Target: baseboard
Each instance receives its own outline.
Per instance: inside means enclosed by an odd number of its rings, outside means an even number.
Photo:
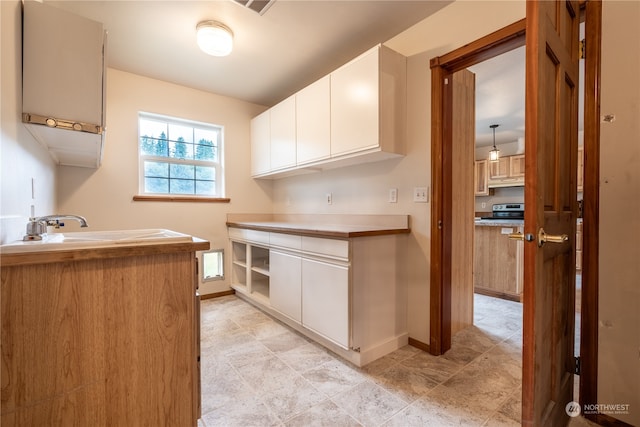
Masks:
[[[230,290],[219,292],[201,295],[200,298],[202,300],[217,298],[230,295],[234,295],[235,294],[235,290],[231,289]]]
[[[414,347],[424,351],[426,352],[430,352],[430,348],[429,345],[413,338],[409,337],[408,340],[408,344]]]
[[[617,419],[607,414],[587,414],[589,415],[584,415],[584,419],[585,418],[598,424],[599,425],[607,427],[633,427],[632,425],[625,422]]]

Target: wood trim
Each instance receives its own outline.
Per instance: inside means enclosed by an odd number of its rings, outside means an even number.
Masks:
[[[408,344],[414,347],[426,352],[430,352],[430,348],[429,345],[413,338],[409,337],[408,340]]]
[[[598,359],[598,338],[599,248],[598,243],[599,221],[600,133],[600,93],[601,61],[602,7],[601,0],[586,1],[585,10],[585,35],[586,41],[584,115],[584,161],[583,184],[582,265],[581,320],[581,368],[579,397],[581,406],[597,403]],[[585,415],[586,418],[599,423],[599,416]]]
[[[516,48],[523,46],[525,42],[525,35],[526,19],[522,19],[488,35],[474,41],[439,57],[431,58],[431,67],[441,66],[450,71],[457,71],[486,60],[500,55]]]
[[[520,303],[522,302],[522,295],[515,295],[486,288],[476,286],[474,289],[474,293],[493,297],[503,299]]]
[[[447,146],[450,146],[451,132],[446,126],[451,123],[451,109],[447,99],[443,82],[446,75],[507,52],[525,44],[525,34],[526,20],[522,19],[499,30],[442,56],[431,59],[431,157],[433,193],[431,215],[431,260],[430,283],[430,353],[436,355],[443,354],[451,346],[451,259],[450,255],[451,233],[451,164],[447,167]]]
[[[231,289],[230,290],[218,292],[207,294],[201,294],[200,296],[200,300],[204,300],[213,299],[225,296],[234,295],[235,295],[235,290]]]
[[[431,100],[431,130],[432,186],[433,190],[431,212],[431,244],[430,248],[431,256],[430,283],[430,341],[429,350],[431,354],[438,355],[442,354],[442,332],[443,316],[442,311],[445,306],[450,306],[450,301],[442,301],[442,263],[443,259],[442,244],[443,239],[442,230],[443,212],[442,208],[443,198],[443,165],[442,150],[443,146],[442,137],[443,88],[442,83],[445,71],[441,66],[432,67],[431,80],[432,95]]]
[[[134,195],[132,199],[134,201],[161,202],[185,202],[208,203],[230,203],[230,198],[214,198],[206,197],[184,196],[170,196],[160,195],[156,196],[142,195]]]

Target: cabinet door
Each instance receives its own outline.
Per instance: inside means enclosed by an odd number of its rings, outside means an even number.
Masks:
[[[525,173],[525,155],[516,155],[514,156],[510,156],[509,159],[510,170],[509,175],[511,177],[524,177]]]
[[[301,323],[301,308],[302,300],[301,298],[302,262],[300,257],[287,254],[271,250],[270,253],[270,303],[271,307],[294,320]]]
[[[481,160],[475,161],[474,168],[474,188],[475,196],[484,196],[489,195],[488,180],[488,162],[485,158],[485,160]]]
[[[252,176],[254,176],[269,172],[271,168],[270,161],[270,111],[269,109],[251,120],[251,168]]]
[[[501,157],[496,161],[489,161],[489,179],[497,179],[504,178],[508,177],[510,164],[509,163],[509,157]]]
[[[296,106],[295,97],[292,96],[271,108],[270,149],[270,163],[271,170],[275,170],[295,166],[296,162]]]
[[[331,145],[330,140],[330,76],[325,77],[296,93],[296,134],[297,164],[302,164],[313,161],[329,158]]]
[[[332,73],[331,74],[331,157],[338,155],[350,153],[379,146],[379,70],[379,50],[375,49]]]
[[[349,349],[349,292],[348,288],[349,273],[347,267],[340,266],[307,259],[302,259],[302,322],[304,326],[329,339],[345,349]]]

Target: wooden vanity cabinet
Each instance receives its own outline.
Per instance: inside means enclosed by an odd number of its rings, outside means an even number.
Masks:
[[[108,250],[59,251],[59,261],[40,261],[36,254],[26,263],[24,256],[17,264],[3,254],[1,275],[2,337],[2,391],[1,422],[3,426],[34,425],[70,425],[93,426],[155,425],[196,426],[199,415],[198,327],[197,284],[195,244],[165,244],[161,249],[131,247]],[[208,242],[202,242],[198,250],[208,249]]]

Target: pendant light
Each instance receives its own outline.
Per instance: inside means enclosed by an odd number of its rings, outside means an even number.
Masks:
[[[489,160],[493,162],[495,162],[499,160],[499,151],[496,146],[495,139],[495,132],[496,128],[500,125],[496,124],[493,124],[489,126],[493,131],[493,147],[489,154]]]

